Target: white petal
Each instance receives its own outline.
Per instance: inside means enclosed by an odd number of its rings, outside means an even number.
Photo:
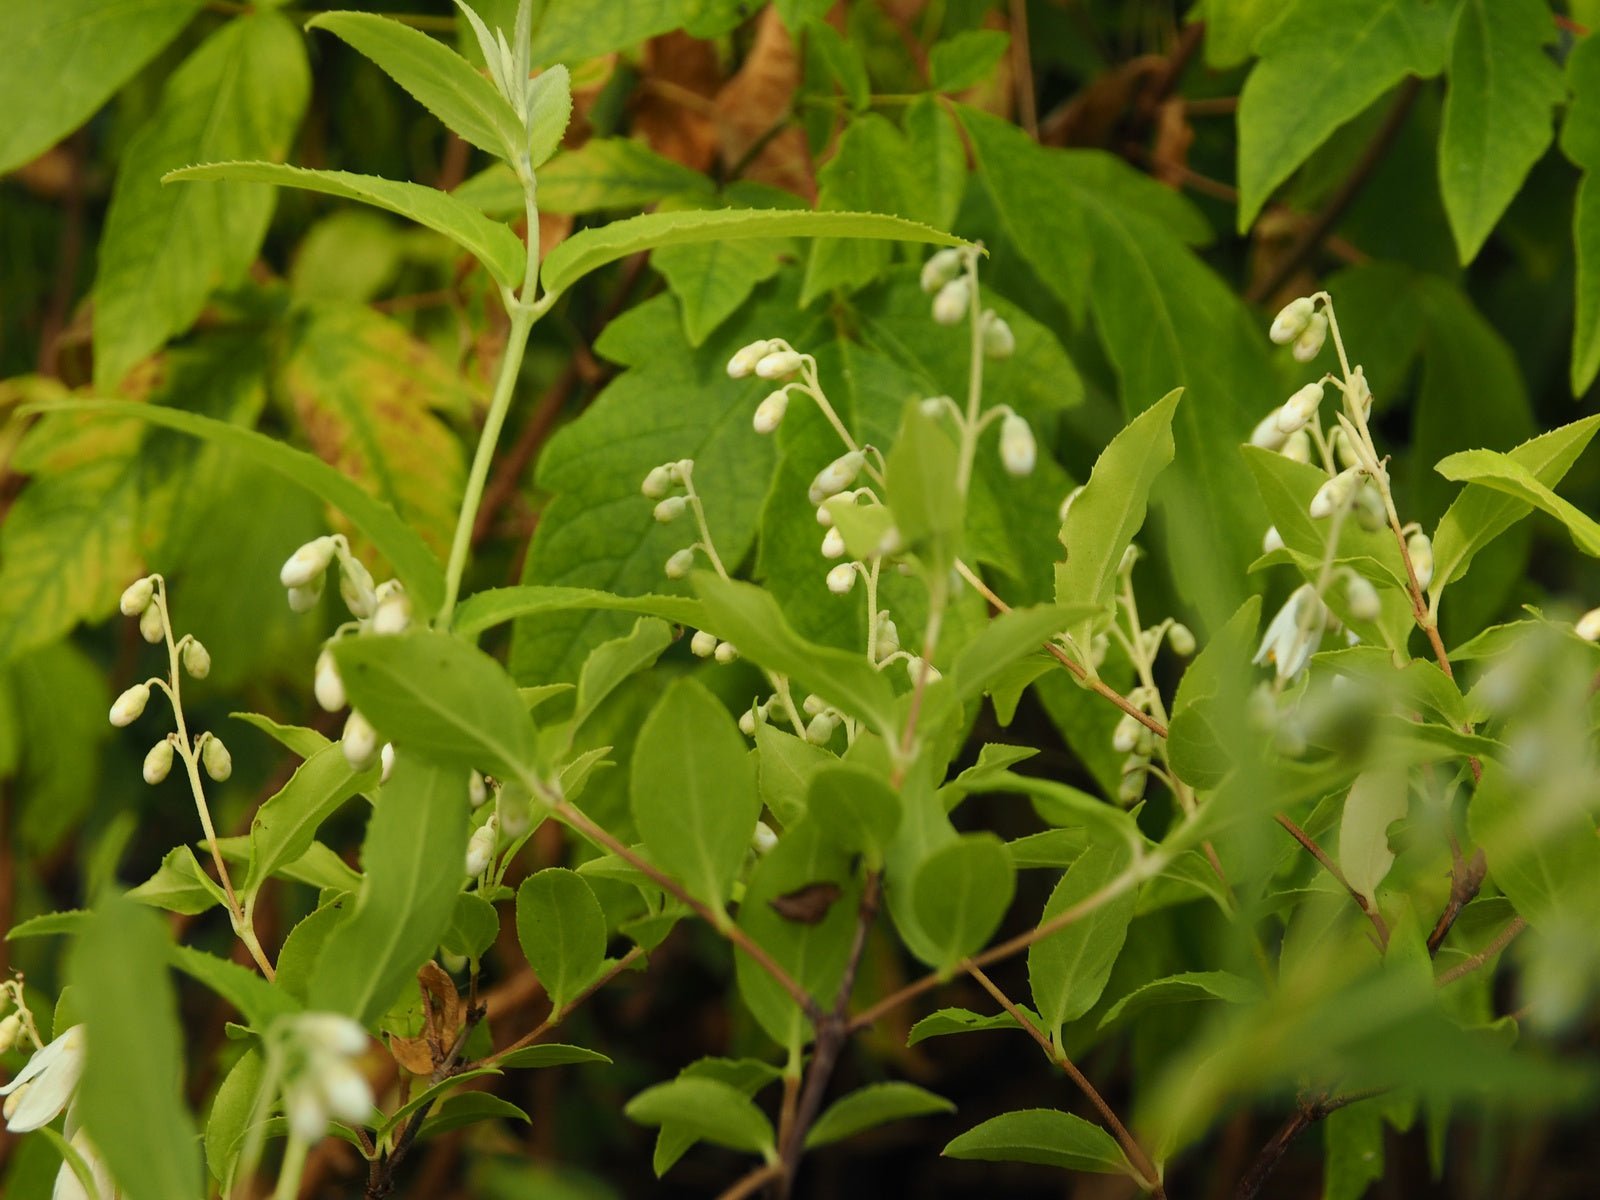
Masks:
[[[74,1026],[34,1055],[16,1078],[0,1090],[0,1094],[8,1094],[25,1084],[29,1085],[7,1117],[7,1128],[14,1133],[31,1131],[51,1122],[70,1101],[81,1076],[83,1067],[83,1032],[81,1026]]]
[[[292,1133],[303,1142],[310,1144],[319,1141],[327,1130],[327,1116],[320,1092],[308,1079],[289,1086],[285,1092],[285,1114]]]
[[[373,1094],[365,1078],[354,1068],[342,1061],[333,1061],[322,1066],[318,1073],[318,1082],[330,1114],[350,1124],[364,1123],[372,1116],[374,1104]]]
[[[297,1028],[303,1037],[319,1046],[346,1056],[359,1054],[365,1051],[368,1045],[368,1037],[364,1028],[357,1022],[346,1016],[334,1013],[315,1012],[304,1014],[297,1018]]]

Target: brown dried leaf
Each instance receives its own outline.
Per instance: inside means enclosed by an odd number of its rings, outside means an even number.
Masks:
[[[702,172],[710,171],[718,151],[715,98],[723,79],[714,44],[677,31],[652,39],[646,46],[643,84],[633,109],[633,127],[656,153]]]
[[[434,1054],[426,1037],[410,1038],[402,1038],[390,1035],[388,1039],[388,1046],[390,1053],[399,1066],[414,1075],[429,1076],[434,1069]]]
[[[803,131],[794,124],[769,137],[773,128],[790,114],[794,96],[802,78],[798,50],[776,11],[770,7],[758,19],[755,40],[743,65],[716,96],[717,132],[723,164],[731,166],[742,161],[763,139],[768,139],[743,170],[744,177],[789,190],[815,203],[816,181]]]
[[[783,919],[807,925],[816,925],[826,918],[829,910],[842,894],[842,890],[837,884],[826,881],[812,883],[768,901],[770,905]]]

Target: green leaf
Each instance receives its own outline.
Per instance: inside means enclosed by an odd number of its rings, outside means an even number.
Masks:
[[[672,630],[664,621],[651,617],[641,617],[627,636],[603,643],[590,654],[580,674],[572,723],[574,728],[580,727],[605,699],[629,677],[652,666],[673,640]]]
[[[1483,775],[1468,807],[1468,828],[1473,842],[1482,848],[1489,865],[1490,879],[1536,931],[1559,930],[1592,909],[1600,889],[1600,840],[1595,837],[1593,818],[1572,797],[1519,785],[1510,771],[1491,760],[1482,762]]]
[[[1585,172],[1575,196],[1573,226],[1576,262],[1575,287],[1576,314],[1570,373],[1573,395],[1585,393],[1600,370],[1600,188],[1593,173],[1600,167],[1600,42],[1585,37],[1577,42],[1567,60],[1567,83],[1574,95],[1562,129],[1560,146],[1564,154]]]
[[[938,1010],[917,1022],[908,1033],[907,1045],[912,1046],[928,1038],[981,1031],[1021,1029],[1018,1020],[1007,1011],[985,1016],[961,1008],[948,1008]],[[1033,1020],[1037,1015],[1022,1007],[1023,1012]]]
[[[1346,799],[1340,826],[1338,860],[1351,886],[1376,906],[1377,889],[1394,863],[1395,855],[1389,846],[1388,827],[1405,815],[1409,801],[1405,769],[1372,769],[1358,776]]]
[[[555,64],[539,74],[528,86],[527,100],[529,165],[536,169],[542,167],[559,146],[571,119],[573,109],[570,72],[565,65]]]
[[[1102,1031],[1123,1019],[1150,1008],[1162,1005],[1209,999],[1218,999],[1233,1004],[1248,1004],[1260,998],[1261,987],[1249,979],[1227,971],[1207,971],[1203,972],[1185,972],[1150,981],[1137,987],[1110,1006],[1100,1020],[1099,1027]]]
[[[1552,109],[1566,97],[1561,72],[1544,48],[1557,35],[1544,0],[1463,0],[1454,21],[1439,150],[1440,183],[1445,207],[1463,264],[1472,261],[1530,171],[1553,141]]]
[[[278,1017],[298,1010],[299,1006],[293,998],[264,978],[254,969],[187,946],[171,946],[170,951],[173,966],[201,983],[226,1000],[241,1014],[254,1030],[263,1031]]]
[[[5,174],[39,156],[84,122],[176,36],[202,6],[202,0],[142,0],[110,6],[98,0],[61,0],[57,3],[8,5],[0,20],[0,110],[10,115],[0,131],[0,174]]]
[[[549,612],[589,610],[641,613],[660,617],[677,625],[699,626],[705,615],[698,601],[685,597],[661,596],[621,596],[589,588],[550,586],[521,586],[490,589],[471,595],[456,608],[452,628],[463,637],[471,637],[493,626],[522,617]]]
[[[27,919],[13,926],[5,935],[8,942],[35,937],[68,934],[77,935],[86,925],[93,914],[85,910],[68,910],[41,914]]]
[[[237,283],[255,259],[273,211],[274,194],[238,183],[205,189],[169,189],[160,182],[165,172],[200,161],[284,158],[304,110],[309,90],[309,75],[301,36],[282,15],[256,12],[224,23],[167,80],[159,106],[129,143],[121,161],[98,250],[93,337],[95,380],[102,385],[116,385],[132,365],[195,321],[213,288]]]
[[[226,905],[226,896],[222,889],[200,866],[192,849],[185,844],[168,851],[157,870],[150,878],[127,893],[131,897],[141,902],[173,912],[191,915],[203,912],[216,905]]]
[[[838,761],[833,754],[769,722],[759,722],[755,734],[758,789],[764,804],[785,828],[797,823],[806,814],[810,782],[821,769]]]
[[[698,36],[711,36],[732,26],[742,14],[735,11],[732,20],[719,21],[716,14],[725,7],[702,0],[610,0],[600,5],[549,4],[537,19],[532,49],[533,63],[575,62],[622,50],[678,28],[692,24]]]
[[[902,1082],[884,1082],[863,1087],[842,1097],[823,1111],[807,1134],[804,1145],[808,1150],[839,1141],[876,1126],[911,1117],[955,1111],[956,1106],[948,1100],[914,1085]]]
[[[1531,504],[1510,493],[1484,486],[1469,486],[1459,494],[1439,522],[1433,538],[1435,573],[1430,589],[1435,600],[1447,585],[1465,574],[1474,556],[1492,540],[1531,510]],[[1539,483],[1551,488],[1560,482],[1600,428],[1600,416],[1591,416],[1533,438],[1510,451],[1505,457],[1527,469]]]
[[[167,172],[162,182],[209,181],[263,184],[296,188],[353,200],[393,212],[445,236],[476,257],[503,287],[515,288],[522,282],[526,257],[524,245],[508,226],[487,217],[471,205],[435,188],[344,171],[314,170],[279,163],[235,161],[206,163]]]
[[[956,698],[963,702],[978,697],[999,681],[1003,675],[1025,655],[1042,651],[1043,645],[1057,633],[1098,615],[1101,609],[1093,604],[1041,605],[1013,609],[988,621],[980,633],[964,646],[951,666],[950,674]]]
[[[1238,112],[1240,193],[1237,229],[1247,232],[1274,189],[1287,178],[1334,132],[1411,74],[1427,79],[1445,67],[1450,6],[1418,3],[1413,0],[1346,0],[1333,6],[1296,5],[1263,32],[1256,47],[1260,58],[1241,91]]]
[[[468,809],[465,780],[459,768],[432,764],[414,755],[401,754],[370,820],[362,850],[363,882],[345,920],[329,935],[311,980],[309,1008],[347,1013],[370,1027],[413,980],[418,967],[433,954],[449,926],[464,877]]]
[[[1065,784],[1034,776],[1023,776],[1008,771],[1001,774],[988,786],[990,790],[1019,793],[1032,797],[1041,815],[1053,824],[1068,827],[1085,827],[1097,842],[1135,846],[1143,843],[1136,821],[1127,811]]]
[[[977,1126],[951,1141],[941,1152],[945,1157],[990,1161],[1035,1163],[1070,1170],[1135,1175],[1115,1140],[1104,1129],[1074,1115],[1046,1108],[1004,1113]]]
[[[847,852],[864,854],[871,869],[881,867],[885,850],[899,827],[901,816],[900,798],[876,772],[851,763],[840,762],[817,770],[811,775],[805,808],[828,840]]]
[[[457,899],[449,927],[441,941],[442,948],[451,953],[474,960],[480,959],[497,937],[499,930],[499,917],[493,905],[481,895],[473,892],[463,892]]]
[[[634,752],[630,781],[631,810],[638,830],[655,864],[679,879],[691,894],[718,911],[727,900],[746,853],[760,809],[753,767],[734,721],[720,701],[695,679],[678,679],[667,689],[641,728]]]
[[[1015,889],[1015,870],[1001,840],[990,832],[963,835],[931,853],[921,864],[911,882],[913,912],[924,934],[938,951],[938,959],[929,961],[943,972],[951,972],[967,957],[985,945],[1005,915]]]
[[[497,1077],[503,1073],[498,1066],[483,1066],[460,1072],[444,1079],[435,1081],[413,1095],[392,1113],[382,1115],[382,1121],[378,1128],[378,1140],[382,1141],[390,1134],[401,1127],[411,1115],[461,1084],[470,1080]]]
[[[1057,932],[1031,945],[1028,955],[1028,971],[1031,991],[1045,1031],[1058,1040],[1063,1026],[1088,1012],[1099,1000],[1123,946],[1135,906],[1134,888],[1127,889]],[[1131,864],[1131,850],[1125,846],[1107,846],[1078,860],[1053,890],[1041,915],[1041,923],[1069,910],[1114,882]]]
[[[430,630],[418,630],[395,636],[342,638],[333,644],[334,656],[350,700],[404,756],[406,751],[459,766],[458,779],[464,794],[466,769],[490,769],[512,778],[526,778],[537,763],[536,731],[514,684],[497,662],[455,636]]]
[[[1436,470],[1447,479],[1481,484],[1544,511],[1565,525],[1575,545],[1586,554],[1600,557],[1600,524],[1569,502],[1557,495],[1526,466],[1511,455],[1485,450],[1468,450],[1449,456],[1437,463]]]
[[[924,557],[931,572],[947,571],[956,554],[956,543],[963,521],[963,497],[955,485],[958,474],[959,450],[938,419],[924,414],[919,406],[908,406],[886,461],[885,499],[907,546]]]
[[[118,401],[63,401],[41,406],[44,411],[78,412],[92,415],[133,417],[198,437],[229,449],[280,474],[343,512],[388,560],[406,586],[417,618],[424,619],[437,610],[443,594],[443,573],[438,561],[420,538],[392,509],[376,500],[334,468],[311,455],[249,429],[174,408]]]
[[[609,1065],[612,1061],[609,1057],[596,1051],[578,1046],[556,1043],[540,1043],[520,1049],[497,1060],[497,1065],[503,1069],[518,1068],[540,1068],[576,1064],[599,1063]]]
[[[258,1048],[250,1048],[229,1070],[217,1090],[206,1124],[204,1136],[206,1161],[212,1176],[219,1184],[226,1184],[237,1160],[241,1140],[256,1114],[257,1101],[264,1098],[261,1088],[264,1070],[262,1054]]]
[[[1010,46],[1010,35],[999,30],[981,29],[964,31],[935,44],[929,53],[930,77],[935,90],[943,92],[958,92],[974,86],[986,79],[1006,54]]]
[[[764,209],[706,210],[646,214],[574,234],[554,249],[543,262],[542,281],[545,291],[556,295],[565,291],[578,279],[601,266],[637,252],[658,247],[742,238],[785,236],[859,237],[963,246],[966,241],[915,222],[880,214],[791,211]]]
[[[332,743],[326,736],[311,728],[281,724],[261,714],[248,712],[232,712],[229,716],[262,732],[274,741],[302,759],[308,759]]]
[[[563,868],[546,868],[526,878],[517,891],[516,922],[518,939],[529,962],[550,999],[554,1016],[560,1016],[597,976],[603,965],[606,941],[606,919],[588,883],[578,874]]]
[[[265,880],[305,854],[311,846],[319,826],[352,796],[377,784],[375,771],[357,772],[351,769],[340,746],[330,744],[313,754],[296,771],[283,788],[259,807],[251,821],[249,869],[240,885],[240,897],[248,905]]]
[[[515,112],[484,75],[444,44],[393,19],[369,13],[329,12],[312,17],[306,27],[326,29],[375,63],[443,123],[472,144],[499,157],[516,160],[524,150],[525,134]]]
[[[647,1089],[628,1102],[623,1111],[628,1118],[640,1124],[658,1126],[671,1122],[702,1140],[733,1149],[759,1154],[770,1162],[775,1154],[773,1130],[767,1118],[748,1096],[727,1083],[708,1078],[681,1077]]]
[[[709,196],[713,189],[708,177],[649,149],[644,143],[627,137],[597,137],[552,159],[538,174],[538,195],[540,211],[557,214],[598,212],[643,207],[672,197]]]
[[[1222,782],[1241,753],[1237,718],[1253,680],[1247,666],[1260,617],[1261,598],[1252,596],[1188,665],[1175,693],[1166,749],[1172,770],[1182,781],[1198,789],[1209,789]]]
[[[176,995],[167,968],[171,945],[161,919],[133,901],[119,898],[97,910],[72,949],[68,972],[82,1016],[86,1059],[75,1099],[78,1116],[117,1181],[121,1194],[132,1200],[164,1200],[198,1195],[202,1192],[197,1129],[183,1099],[183,1036],[177,1013]]]
[[[1251,57],[1254,45],[1262,30],[1283,12],[1283,6],[1275,0],[1202,0],[1195,12],[1204,19],[1204,56],[1207,66],[1219,70],[1230,69],[1241,65]]]
[[[490,1120],[517,1120],[528,1123],[532,1120],[521,1108],[492,1094],[480,1092],[466,1092],[446,1098],[423,1123],[418,1134],[418,1140],[423,1141],[466,1126]]]

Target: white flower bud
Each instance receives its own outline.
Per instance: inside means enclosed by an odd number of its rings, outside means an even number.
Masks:
[[[880,558],[886,558],[898,555],[904,551],[905,547],[904,537],[896,525],[890,525],[883,532],[873,551],[873,557]]]
[[[148,644],[159,644],[164,638],[162,614],[158,606],[152,604],[146,608],[140,616],[139,623],[139,630],[141,635]]]
[[[392,743],[387,742],[382,745],[380,752],[380,785],[388,782],[392,774],[395,761],[395,749]]]
[[[1254,428],[1249,440],[1251,445],[1271,451],[1281,450],[1288,436],[1279,426],[1279,419],[1283,412],[1282,408],[1275,408],[1264,417]]]
[[[758,406],[754,414],[752,422],[755,432],[764,435],[772,433],[781,423],[785,415],[788,404],[788,392],[780,389],[768,395]]]
[[[716,651],[718,644],[718,639],[712,634],[704,630],[699,630],[691,637],[690,646],[691,652],[698,657],[710,657]]]
[[[371,632],[380,635],[392,635],[404,632],[410,624],[412,613],[411,602],[402,584],[395,580],[387,581],[377,589],[377,602],[371,621]]]
[[[827,710],[828,706],[827,702],[819,695],[813,693],[805,696],[802,702],[802,711],[809,716],[815,716]]]
[[[231,754],[221,740],[214,735],[206,737],[201,753],[202,763],[207,773],[214,781],[221,782],[225,781],[231,776],[232,768]]]
[[[935,297],[932,308],[932,315],[935,322],[947,326],[957,324],[966,316],[971,298],[971,287],[967,278],[959,277],[943,285]]]
[[[1269,337],[1276,344],[1284,345],[1293,342],[1304,332],[1315,312],[1315,303],[1310,297],[1301,297],[1290,302],[1275,316],[1269,331]]]
[[[793,374],[800,369],[804,361],[802,355],[792,350],[780,350],[762,357],[755,367],[755,372],[758,377],[769,380],[783,378]]]
[[[843,563],[831,569],[826,575],[826,585],[831,592],[837,595],[844,595],[850,592],[856,580],[856,571],[853,563]]]
[[[1118,753],[1127,754],[1133,751],[1138,742],[1138,736],[1143,725],[1130,715],[1124,715],[1113,730],[1112,746]]]
[[[1584,640],[1592,642],[1600,641],[1600,608],[1595,608],[1583,614],[1576,622],[1574,628],[1577,635]]]
[[[146,783],[153,786],[160,783],[168,776],[173,760],[174,750],[170,741],[164,740],[152,746],[145,757],[142,770],[143,777]]]
[[[1382,611],[1381,600],[1373,584],[1366,578],[1353,572],[1348,575],[1345,586],[1347,603],[1352,616],[1359,620],[1370,621],[1376,620]]]
[[[813,717],[807,725],[805,732],[805,740],[815,745],[822,745],[828,742],[838,725],[838,719],[832,713],[824,712]]]
[[[1324,313],[1318,312],[1312,315],[1303,331],[1293,340],[1292,355],[1297,362],[1306,363],[1315,358],[1322,348],[1328,331],[1328,319]]]
[[[1419,530],[1410,535],[1407,541],[1407,551],[1419,588],[1425,590],[1430,586],[1434,572],[1434,557],[1431,541],[1427,534]]]
[[[23,1027],[19,1013],[12,1013],[0,1021],[0,1053],[8,1052],[17,1045]]]
[[[764,856],[769,853],[777,846],[778,840],[777,834],[763,821],[758,821],[753,831],[751,842],[752,848],[757,855]]]
[[[185,669],[192,678],[199,679],[206,679],[211,667],[211,658],[204,645],[192,637],[184,645],[182,653],[182,662]]]
[[[488,799],[488,787],[483,775],[475,769],[469,773],[468,786],[468,793],[471,806],[476,809],[482,806]]]
[[[470,838],[465,858],[465,872],[470,877],[480,876],[488,867],[493,858],[496,842],[496,833],[495,824],[492,820],[475,830]]]
[[[738,724],[740,731],[747,737],[755,737],[757,729],[757,722],[755,713],[751,710],[745,710],[739,717]]]
[[[1191,630],[1185,625],[1181,623],[1175,623],[1169,627],[1167,634],[1167,641],[1174,653],[1182,657],[1187,657],[1193,654],[1196,648],[1196,640]]]
[[[140,616],[151,604],[154,592],[154,583],[152,577],[147,576],[135,581],[126,588],[120,597],[119,608],[124,616]]]
[[[860,451],[850,451],[831,462],[816,475],[808,490],[808,496],[812,504],[820,504],[824,500],[842,491],[851,485],[865,464],[865,455]]]
[[[1347,397],[1352,408],[1363,421],[1370,413],[1372,402],[1372,394],[1364,373],[1364,367],[1358,364],[1352,371]]]
[[[324,647],[316,660],[313,689],[316,700],[325,711],[334,712],[344,707],[347,701],[346,693],[331,649]]]
[[[1148,769],[1148,759],[1139,755],[1132,755],[1126,761],[1122,770],[1118,794],[1119,803],[1125,806],[1130,806],[1136,803],[1143,797],[1147,783]]]
[[[131,686],[120,694],[110,709],[109,716],[110,723],[117,727],[124,727],[130,724],[142,714],[149,700],[150,692],[148,685],[142,683]]]
[[[684,458],[667,465],[670,477],[675,483],[686,484],[690,481],[696,462],[691,458]]]
[[[1331,478],[1318,489],[1309,506],[1309,515],[1314,519],[1322,519],[1330,516],[1352,499],[1359,485],[1359,469],[1346,470]]]
[[[682,495],[673,495],[659,501],[653,508],[653,517],[659,523],[670,523],[685,512],[688,506],[687,498]]]
[[[1002,462],[1007,472],[1014,477],[1026,476],[1033,471],[1037,456],[1035,439],[1026,420],[1014,412],[1003,418],[1000,439],[1000,453]]]
[[[1308,432],[1302,428],[1288,437],[1280,451],[1284,457],[1299,463],[1310,463],[1312,453],[1312,443]]]
[[[908,678],[915,685],[920,680],[930,686],[942,679],[942,673],[920,656],[909,656],[905,661]]]
[[[292,611],[303,614],[310,611],[316,607],[321,598],[323,589],[323,581],[319,576],[312,584],[302,587],[291,587],[287,589],[287,600]]]
[[[816,511],[816,515],[817,523],[824,528],[830,528],[834,523],[834,519],[828,508],[824,505],[819,505]]]
[[[727,366],[727,374],[733,379],[748,377],[755,369],[758,362],[770,353],[773,344],[770,339],[759,339],[739,349],[732,357]]]
[[[1377,490],[1370,482],[1365,482],[1357,490],[1354,497],[1354,513],[1360,526],[1368,532],[1374,532],[1385,527],[1387,523],[1387,514],[1381,497]]]
[[[682,579],[688,575],[694,564],[694,554],[692,548],[684,548],[671,555],[665,563],[664,572],[669,579]]]
[[[353,770],[364,771],[376,761],[379,750],[376,731],[369,721],[357,710],[352,710],[347,718],[341,737],[341,747],[347,761]]]
[[[337,549],[337,544],[332,536],[322,536],[300,546],[284,564],[280,571],[280,581],[285,588],[304,588],[323,575],[332,562]]]
[[[956,276],[961,270],[961,258],[959,249],[948,247],[936,251],[923,265],[920,277],[920,285],[923,292],[930,294],[936,292]]]
[[[1279,532],[1275,526],[1270,526],[1263,537],[1262,546],[1262,554],[1268,554],[1285,548],[1285,544]]]
[[[1008,323],[991,310],[986,310],[982,319],[982,335],[984,352],[988,357],[998,359],[1008,358],[1014,353],[1016,346],[1015,337]]]
[[[730,642],[724,641],[717,644],[712,655],[717,663],[725,665],[732,663],[739,657],[739,653],[735,645]]]
[[[666,495],[673,483],[669,467],[664,464],[651,469],[647,474],[641,485],[641,492],[646,498],[659,499]]]
[[[838,559],[846,553],[846,546],[844,537],[837,527],[829,527],[821,543],[821,554],[827,559]]]
[[[936,420],[942,417],[954,404],[950,397],[943,395],[925,398],[919,402],[919,411],[923,417],[932,420]]]
[[[1280,431],[1286,435],[1294,433],[1308,423],[1319,407],[1324,397],[1324,388],[1321,382],[1306,384],[1290,396],[1277,412],[1277,424]]]
[[[887,611],[881,611],[878,616],[876,637],[877,649],[880,654],[892,654],[900,649],[901,645],[896,624],[888,615]]]
[[[369,570],[357,559],[350,555],[340,557],[341,569],[339,583],[341,597],[352,615],[359,619],[367,619],[373,615],[377,602],[375,583]]]

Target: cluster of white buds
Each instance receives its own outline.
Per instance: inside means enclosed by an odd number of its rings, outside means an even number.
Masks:
[[[719,640],[716,636],[705,630],[699,630],[691,637],[690,648],[695,657],[712,658],[717,662],[726,665],[736,660],[740,656],[734,643]]]
[[[1324,388],[1321,381],[1304,385],[1258,423],[1251,435],[1251,444],[1267,450],[1282,450],[1292,435],[1302,430],[1317,412],[1324,397]]]
[[[1015,336],[1008,323],[991,309],[985,309],[980,318],[980,325],[984,354],[988,357],[996,359],[1009,358],[1015,351],[1016,345]]]
[[[469,839],[465,855],[465,871],[468,877],[474,878],[482,875],[492,862],[498,839],[499,821],[496,813],[491,813],[486,821],[476,828]]]
[[[663,524],[671,523],[690,510],[696,500],[692,491],[693,460],[687,458],[653,467],[641,483],[641,493],[645,498],[657,501],[653,511],[654,520]],[[667,559],[664,565],[664,572],[669,579],[684,579],[694,566],[694,546],[679,549]],[[682,495],[673,491],[679,487],[684,489]],[[734,366],[730,363],[729,372],[733,374]],[[768,343],[756,343],[752,345],[764,346]]]
[[[1291,596],[1269,625],[1252,662],[1256,664],[1273,663],[1280,679],[1291,679],[1302,671],[1320,642],[1327,620],[1326,608],[1314,587],[1303,583]]]
[[[159,576],[149,575],[136,580],[125,589],[119,600],[119,608],[123,615],[138,618],[140,634],[148,644],[157,644],[165,638],[165,623],[162,605],[157,598],[156,586],[159,581]],[[209,656],[206,656],[204,670],[209,671]]]
[[[740,348],[730,359],[726,368],[728,376],[735,379],[745,378],[753,374],[762,379],[773,380],[785,378],[799,371],[806,361],[805,356],[796,351],[781,339],[759,339]]]
[[[956,325],[966,316],[972,299],[970,282],[963,272],[966,266],[962,251],[956,248],[944,248],[934,253],[925,263],[921,271],[920,284],[923,292],[934,295],[932,314],[935,321],[945,325]]]
[[[802,702],[802,710],[808,719],[804,732],[805,739],[815,745],[825,745],[843,721],[843,715],[837,710],[828,705],[822,697],[809,693]]]
[[[1294,358],[1303,363],[1315,358],[1322,348],[1329,329],[1329,322],[1325,313],[1316,310],[1315,301],[1309,297],[1301,297],[1289,303],[1276,316],[1268,333],[1274,343],[1291,345]]]
[[[1419,588],[1425,590],[1430,586],[1434,573],[1434,556],[1432,543],[1427,534],[1418,529],[1410,534],[1406,543],[1407,552]]]
[[[1028,422],[1015,412],[1008,412],[1002,420],[999,449],[1002,463],[1007,473],[1015,477],[1027,476],[1033,471],[1037,458],[1036,442]]]
[[[370,572],[350,550],[346,539],[341,535],[324,535],[304,544],[295,550],[280,569],[280,583],[286,588],[289,605],[296,612],[308,612],[320,601],[329,567],[338,563],[340,596],[357,621],[373,621],[383,599],[389,597],[389,607],[378,632],[394,633],[403,631],[410,621],[410,600],[401,601],[404,595],[402,586],[396,580],[377,587]]]
[[[1154,735],[1148,726],[1130,714],[1125,714],[1114,728],[1111,742],[1113,749],[1122,754],[1136,754],[1147,759],[1155,750]]]
[[[368,1048],[368,1036],[359,1023],[346,1016],[325,1012],[304,1012],[282,1017],[273,1032],[283,1057],[283,1109],[293,1135],[304,1143],[314,1143],[326,1133],[330,1120],[336,1119],[358,1126],[371,1118],[375,1101],[368,1081],[352,1062]]]

